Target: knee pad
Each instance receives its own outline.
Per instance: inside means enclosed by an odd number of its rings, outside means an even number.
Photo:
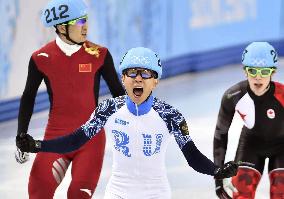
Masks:
[[[280,168],[282,169],[277,169],[273,170],[269,173],[270,183],[270,198],[273,199],[277,199],[284,198],[284,168]]]
[[[73,181],[73,179],[68,189],[67,195],[68,197],[68,199],[79,199],[77,198],[84,199],[91,199],[94,193],[96,186],[91,183],[87,182]]]
[[[239,167],[238,172],[236,176],[232,177],[232,183],[237,190],[237,192],[233,192],[233,198],[236,199],[253,199],[255,196],[255,192],[261,178],[261,173],[255,169],[254,168],[246,167]]]

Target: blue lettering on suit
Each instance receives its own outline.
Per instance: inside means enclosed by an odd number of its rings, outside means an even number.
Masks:
[[[118,118],[115,118],[115,123],[123,125],[127,125],[130,123],[126,121]]]
[[[115,144],[114,146],[116,150],[121,152],[127,157],[131,157],[131,154],[129,152],[129,147],[125,146],[128,144],[129,144],[129,136],[125,133],[120,131],[114,130],[112,130],[113,135],[114,133]]]
[[[143,152],[145,156],[150,156],[154,154],[159,153],[160,151],[163,135],[161,134],[156,134],[156,146],[154,152],[152,152],[152,136],[149,134],[142,134],[143,136],[144,141]]]

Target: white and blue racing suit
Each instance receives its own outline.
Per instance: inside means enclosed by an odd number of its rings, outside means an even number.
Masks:
[[[93,137],[104,127],[106,132],[112,134],[112,140],[113,160],[112,173],[106,189],[105,199],[145,199],[149,198],[162,199],[167,199],[171,197],[171,193],[166,173],[165,162],[166,149],[172,135],[182,151],[190,166],[199,172],[213,176],[216,166],[199,151],[194,144],[189,135],[188,127],[184,118],[176,109],[151,95],[147,100],[140,105],[134,104],[128,96],[122,96],[105,100],[95,110],[88,121],[76,131],[70,135],[51,140],[46,140],[41,143],[41,151],[49,152],[66,153],[77,149]]]

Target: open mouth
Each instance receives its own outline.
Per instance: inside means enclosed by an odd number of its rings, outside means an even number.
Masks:
[[[133,91],[134,95],[138,97],[140,97],[143,93],[143,88],[134,88]]]
[[[257,88],[260,88],[264,85],[260,83],[256,83],[253,85]]]

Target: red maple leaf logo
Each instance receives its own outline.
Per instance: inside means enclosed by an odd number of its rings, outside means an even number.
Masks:
[[[273,112],[274,111],[270,110],[269,109],[268,114],[273,114]]]
[[[242,119],[243,121],[246,116],[246,114],[242,114],[238,109],[237,111]]]

